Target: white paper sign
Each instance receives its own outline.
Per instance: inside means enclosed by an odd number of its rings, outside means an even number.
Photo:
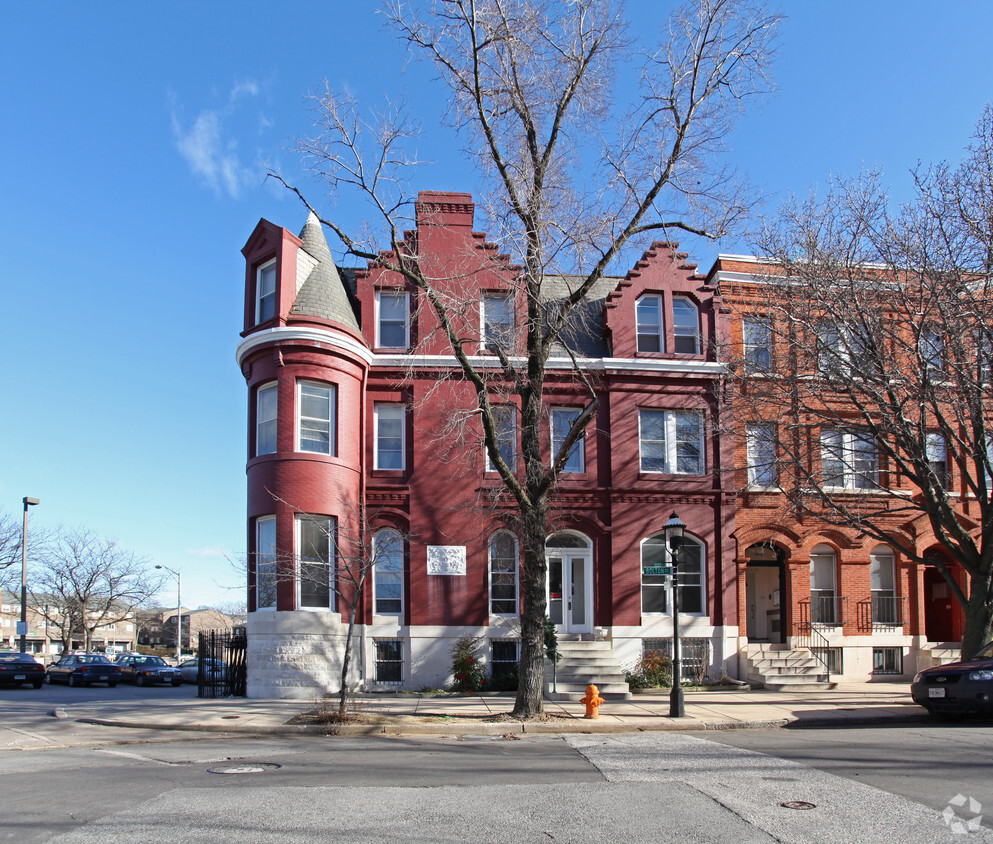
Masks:
[[[432,575],[464,576],[466,572],[466,548],[462,546],[427,546],[427,574]]]

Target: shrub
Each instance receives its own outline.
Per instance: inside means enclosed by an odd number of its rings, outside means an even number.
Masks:
[[[499,676],[491,677],[489,681],[488,687],[490,691],[503,692],[510,692],[517,691],[518,687],[518,673],[516,669],[512,669]]]
[[[472,693],[480,691],[484,686],[485,678],[483,665],[478,655],[480,647],[480,640],[467,634],[458,638],[451,648],[453,682],[451,691]]]
[[[650,651],[642,656],[631,672],[625,672],[625,679],[632,688],[672,687],[672,666],[671,659],[666,655],[658,651]]]

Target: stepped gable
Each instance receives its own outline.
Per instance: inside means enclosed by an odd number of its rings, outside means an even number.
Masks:
[[[357,331],[360,327],[345,284],[339,273],[329,249],[320,222],[312,211],[300,234],[302,249],[317,262],[300,288],[290,312],[294,315],[313,316],[341,323]]]

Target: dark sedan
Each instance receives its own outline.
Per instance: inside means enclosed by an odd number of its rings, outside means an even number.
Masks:
[[[972,658],[927,669],[917,674],[911,688],[913,700],[923,706],[932,714],[982,714],[993,715],[993,642],[990,642],[976,653]]]
[[[45,678],[45,667],[29,654],[21,653],[0,653],[0,685],[14,685],[31,684],[36,688],[40,688]]]
[[[120,668],[122,679],[127,682],[131,682],[139,686],[158,684],[170,684],[174,686],[180,686],[181,680],[178,670],[169,665],[163,658],[155,656],[125,656],[118,660],[117,664]]]
[[[114,688],[121,679],[121,669],[102,654],[69,654],[61,657],[59,661],[49,666],[45,679],[46,683],[64,682],[71,686],[88,686],[95,682],[104,683]]]

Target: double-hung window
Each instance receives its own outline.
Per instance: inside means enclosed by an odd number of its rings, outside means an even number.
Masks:
[[[334,385],[313,382],[301,381],[298,385],[298,451],[330,455],[335,454],[335,408],[336,398]]]
[[[271,383],[258,388],[256,395],[256,445],[255,456],[277,452],[277,429],[278,395],[277,384]]]
[[[518,546],[516,537],[508,531],[500,531],[491,537],[489,543],[490,595],[490,614],[496,616],[516,616],[518,612]]]
[[[870,555],[870,574],[872,623],[879,625],[896,625],[902,623],[900,608],[896,598],[895,587],[895,564],[893,552],[887,546],[877,546]]]
[[[406,291],[381,291],[376,292],[377,322],[377,332],[376,343],[377,347],[405,349],[409,347],[409,297]]]
[[[559,454],[572,425],[582,412],[577,408],[553,408],[550,413],[552,461],[554,461]],[[581,473],[585,471],[584,460],[584,437],[580,436],[570,451],[562,469],[562,473]]]
[[[333,589],[333,576],[334,522],[332,517],[306,514],[296,517],[298,557],[298,575],[299,607],[307,609],[325,609],[331,607],[331,596]]]
[[[676,297],[673,301],[673,321],[674,351],[678,354],[700,354],[700,334],[699,313],[696,305],[686,298]]]
[[[650,472],[699,475],[704,473],[704,434],[703,415],[700,411],[644,409],[639,410],[639,430],[640,468],[642,472]]]
[[[655,294],[646,294],[639,298],[636,305],[637,341],[637,352],[663,352],[662,327],[662,296]]]
[[[839,623],[840,615],[836,594],[836,555],[831,547],[819,544],[812,549],[810,563],[811,621],[816,624],[835,625]]]
[[[756,423],[748,426],[746,430],[746,440],[748,485],[755,487],[773,487],[777,485],[778,479],[776,445],[776,429],[774,423]]]
[[[927,461],[938,485],[943,488],[948,486],[948,470],[947,447],[945,437],[939,433],[928,433],[926,441]]]
[[[743,347],[744,369],[747,374],[765,373],[771,371],[771,324],[769,318],[757,317],[746,317],[743,321]]]
[[[659,574],[660,567],[668,567],[678,562],[679,596],[679,613],[702,614],[705,606],[704,547],[689,537],[684,537],[675,557],[667,547],[664,534],[657,534],[644,540],[641,545],[642,599],[642,613],[647,614],[671,614],[671,576]]]
[[[942,335],[936,329],[924,329],[919,336],[919,351],[921,362],[927,372],[932,373],[939,372],[944,369],[945,357],[944,341]]]
[[[276,540],[276,520],[274,516],[256,518],[255,546],[256,610],[276,609],[277,563]]]
[[[485,294],[482,299],[481,314],[483,348],[490,353],[495,353],[498,347],[506,354],[512,353],[514,346],[514,298],[512,294]]]
[[[275,316],[276,304],[276,281],[277,263],[273,261],[261,267],[257,271],[256,294],[256,307],[255,311],[257,324],[270,320]]]
[[[512,471],[516,470],[517,447],[517,408],[513,405],[497,405],[492,407],[493,418],[496,434],[498,450],[502,458]],[[488,471],[497,471],[493,464],[487,451],[486,463]]]
[[[403,405],[377,403],[374,408],[375,434],[374,446],[375,450],[375,469],[404,470],[405,440],[405,409]]]
[[[831,488],[861,490],[878,489],[878,452],[875,441],[869,434],[865,432],[836,429],[822,429],[821,437],[822,486]]]
[[[404,550],[403,539],[398,531],[387,528],[376,532],[373,539],[375,614],[380,615],[402,616],[404,612]]]

